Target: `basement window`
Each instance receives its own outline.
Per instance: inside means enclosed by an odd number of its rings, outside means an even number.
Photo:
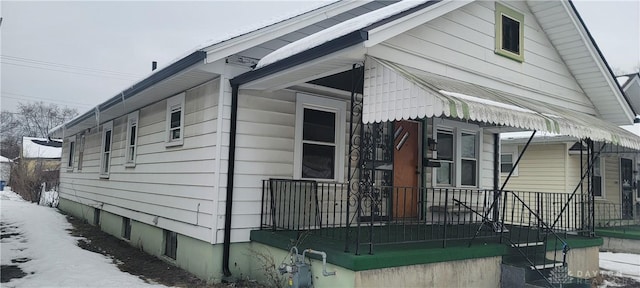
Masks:
[[[524,15],[516,11],[496,2],[495,11],[495,53],[520,62],[524,62]]]
[[[177,233],[172,231],[166,230],[164,230],[165,246],[165,248],[164,255],[170,258],[175,260],[176,259],[177,249]]]
[[[131,236],[131,222],[130,218],[124,217],[122,219],[122,238],[127,239],[125,240],[130,240]]]

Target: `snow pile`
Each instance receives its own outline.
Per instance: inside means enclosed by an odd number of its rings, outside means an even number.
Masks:
[[[56,209],[40,206],[24,201],[16,194],[7,190],[0,192],[0,206],[1,224],[3,232],[0,261],[3,266],[3,277],[5,272],[5,265],[14,267],[21,274],[6,283],[2,283],[2,287],[148,287],[155,286],[145,283],[142,279],[119,270],[110,258],[99,254],[84,250],[77,246],[76,241],[80,238],[70,236],[67,230],[72,228],[63,215],[58,213]]]
[[[620,272],[624,277],[632,278],[640,281],[640,255],[636,254],[624,253],[600,252],[599,256],[600,258],[600,268],[612,271]]]
[[[57,191],[55,190],[51,190],[49,191],[44,191],[41,194],[39,204],[40,205],[42,206],[57,207],[59,202],[59,196]],[[44,190],[44,184],[43,186],[43,190]]]

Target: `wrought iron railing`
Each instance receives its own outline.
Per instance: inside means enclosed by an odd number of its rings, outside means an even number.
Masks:
[[[634,217],[632,209],[634,209],[629,205],[625,205],[604,201],[597,201],[594,205],[594,209],[595,227],[600,228],[612,228],[614,229],[618,227],[634,225],[640,225],[640,217]]]
[[[494,214],[487,211],[493,202],[495,194],[493,190],[445,188],[426,188],[375,186],[371,187],[352,187],[350,195],[347,183],[332,183],[303,180],[279,179],[263,180],[261,228],[277,231],[309,231],[320,237],[344,241],[346,251],[361,253],[374,253],[375,246],[401,243],[424,242],[435,242],[444,247],[448,245],[448,241],[467,240],[474,238],[500,239],[503,235],[491,225],[483,225],[483,222],[500,222],[520,233],[539,233],[535,231],[552,230],[556,233],[573,233],[588,230],[582,196],[569,198],[568,194],[558,193],[523,192],[506,191],[494,207],[499,211],[500,219],[494,220]]]

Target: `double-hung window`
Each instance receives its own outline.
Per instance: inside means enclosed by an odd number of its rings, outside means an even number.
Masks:
[[[80,171],[82,170],[83,162],[84,151],[85,143],[85,133],[83,133],[79,136],[78,153],[78,159],[77,170]]]
[[[113,128],[113,120],[103,124],[102,131],[101,160],[100,171],[100,177],[105,178],[109,177],[112,146]]]
[[[513,170],[512,176],[518,176],[518,168],[514,166],[518,156],[518,151],[517,146],[502,145],[501,149],[500,160],[500,170],[503,175],[508,175]]]
[[[125,159],[125,166],[130,167],[134,167],[136,162],[137,146],[138,126],[139,112],[135,111],[128,115],[127,124],[127,133]]]
[[[434,178],[436,186],[473,187],[478,187],[479,165],[479,146],[480,138],[477,126],[466,128],[456,127],[455,121],[443,121],[448,125],[436,128],[435,136],[437,143],[437,148],[436,157],[441,166],[434,169]]]
[[[603,197],[603,188],[602,190],[603,183],[602,178],[603,180],[603,171],[602,166],[601,159],[598,155],[598,157],[595,157],[593,164],[593,173],[592,177],[593,195],[596,197]]]
[[[184,119],[185,93],[182,93],[173,97],[172,97],[167,100],[166,128],[167,135],[166,140],[166,146],[178,146],[183,144],[184,138]]]
[[[294,160],[294,177],[298,179],[313,179],[338,181],[343,178],[344,170],[344,144],[346,124],[346,104],[342,101],[318,97],[305,94],[297,94]]]
[[[76,143],[75,136],[68,139],[69,143],[68,148],[69,153],[67,156],[67,171],[73,171],[74,165],[74,156],[76,147]]]

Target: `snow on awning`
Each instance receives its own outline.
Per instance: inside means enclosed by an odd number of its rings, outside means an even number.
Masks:
[[[612,143],[635,149],[640,149],[640,137],[594,116],[535,100],[418,70],[380,59],[368,56],[366,60],[363,107],[363,122],[368,123],[441,116],[481,122],[497,125],[514,127],[529,130],[536,130]]]

